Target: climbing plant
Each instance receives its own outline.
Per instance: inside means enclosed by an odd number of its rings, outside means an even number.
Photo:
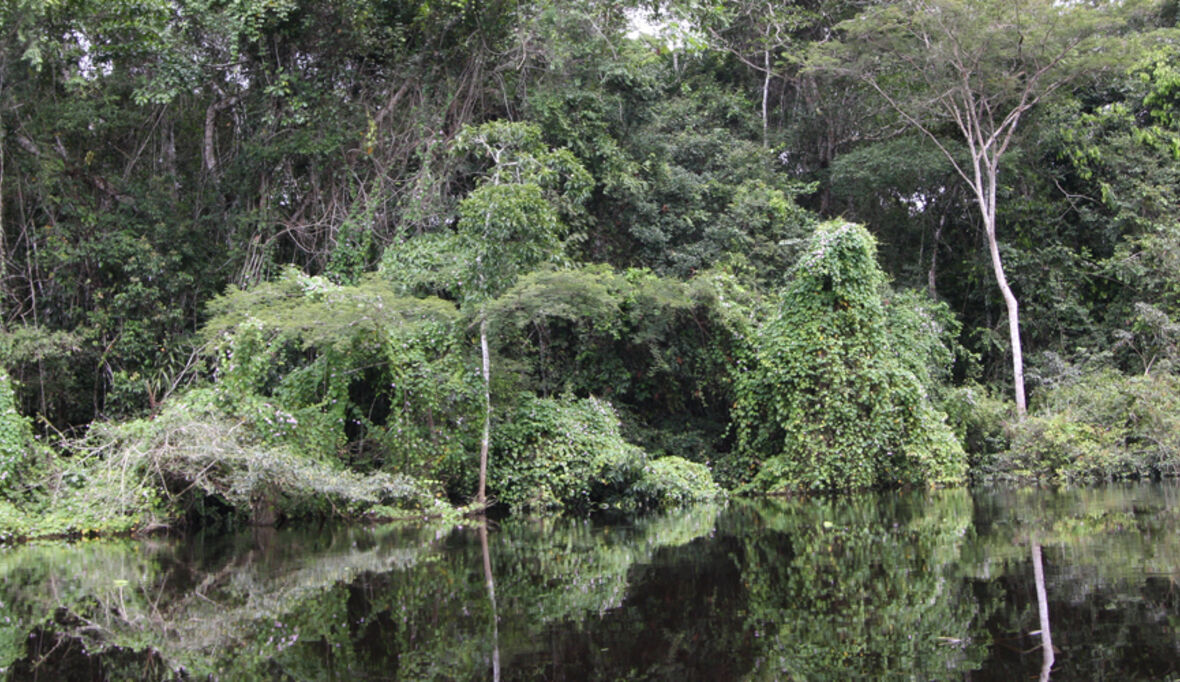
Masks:
[[[931,404],[927,387],[911,369],[923,365],[924,358],[908,358],[913,341],[891,336],[884,304],[885,278],[875,262],[875,241],[862,226],[831,221],[818,227],[779,301],[778,310],[757,334],[754,355],[738,375],[734,413],[739,450],[730,465],[734,479],[746,482],[746,489],[764,491],[866,488],[885,484],[960,481],[965,474],[965,455],[941,415]]]

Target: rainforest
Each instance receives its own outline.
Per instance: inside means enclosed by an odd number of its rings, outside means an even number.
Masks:
[[[1180,126],[1180,2],[1159,0],[0,0],[0,675],[9,680],[578,679],[1179,679],[1180,560]]]
[[[972,482],[1072,483],[1171,477],[1180,467],[1180,65],[1176,2],[1053,3],[1048,0],[865,0],[605,2],[526,0],[6,0],[0,13],[0,540],[143,533],[323,520],[458,519],[464,514],[654,510],[745,496],[960,487]]]

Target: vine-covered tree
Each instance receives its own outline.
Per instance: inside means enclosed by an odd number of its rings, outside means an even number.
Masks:
[[[919,347],[938,344],[938,339],[922,339],[922,335],[937,335],[938,324],[931,318],[922,330],[908,324],[911,339],[893,333],[881,294],[886,281],[875,261],[875,242],[863,227],[849,223],[832,222],[819,226],[780,300],[778,310],[757,336],[751,365],[738,374],[734,415],[738,438],[736,464],[738,477],[749,481],[746,488],[759,491],[852,489],[907,482],[947,483],[961,481],[967,472],[964,451],[929,398],[929,376],[919,377],[925,362],[915,356]]]

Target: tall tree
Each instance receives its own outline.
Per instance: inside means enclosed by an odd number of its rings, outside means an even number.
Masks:
[[[459,205],[458,235],[468,256],[468,271],[464,277],[464,298],[478,310],[485,415],[481,445],[477,501],[482,507],[486,502],[486,484],[490,434],[491,397],[490,392],[491,365],[488,338],[487,302],[510,288],[517,277],[558,254],[561,248],[560,233],[562,217],[578,211],[588,195],[592,182],[591,177],[568,150],[549,151],[542,142],[540,128],[531,124],[497,121],[462,130],[456,140],[456,150],[492,162],[476,188]]]
[[[921,132],[938,147],[969,187],[983,224],[993,272],[1006,304],[1017,412],[1022,418],[1026,410],[1018,301],[1005,273],[997,233],[996,213],[1001,158],[1012,149],[1019,124],[1033,107],[1086,74],[1110,68],[1130,52],[1126,43],[1106,39],[1128,20],[1126,14],[1143,3],[1063,3],[1052,0],[902,0],[872,8],[840,25],[844,41],[820,46],[812,65],[851,74],[877,93],[906,125]],[[953,138],[966,147],[966,156],[956,153]]]
[[[798,57],[793,48],[798,42],[798,32],[816,18],[813,12],[798,4],[787,4],[770,0],[747,0],[742,2],[688,3],[690,21],[700,26],[708,36],[708,42],[714,47],[729,53],[760,75],[760,111],[763,146],[768,145],[771,85],[774,79],[783,77],[788,71],[788,65]]]

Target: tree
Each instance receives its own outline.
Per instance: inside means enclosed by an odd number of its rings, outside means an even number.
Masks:
[[[770,90],[773,79],[784,75],[787,70],[783,62],[793,60],[789,50],[796,43],[798,31],[814,19],[813,12],[796,4],[786,4],[769,0],[749,0],[744,2],[728,2],[709,4],[688,3],[690,21],[701,26],[714,46],[731,54],[745,65],[760,74],[762,142],[765,147],[768,143]]]
[[[1111,3],[1096,7],[1085,3],[1062,3],[1051,0],[904,0],[872,8],[839,26],[844,31],[844,42],[820,47],[813,65],[850,73],[878,94],[906,125],[921,132],[940,150],[969,187],[982,220],[994,275],[1007,309],[1017,413],[1022,418],[1026,411],[1018,301],[1006,277],[997,236],[996,212],[1001,158],[1013,147],[1014,136],[1023,117],[1039,103],[1085,74],[1112,67],[1117,57],[1101,36],[1119,27],[1121,14],[1131,3]],[[947,138],[948,131],[967,147],[966,161]],[[1117,52],[1128,53],[1126,43],[1119,41]]]
[[[469,255],[468,268],[462,287],[466,301],[478,307],[485,415],[481,443],[477,503],[485,505],[491,410],[487,302],[512,286],[518,276],[556,255],[561,250],[560,229],[562,214],[576,213],[588,195],[593,180],[569,150],[550,151],[543,145],[540,128],[532,124],[492,122],[461,131],[456,141],[456,150],[489,160],[492,164],[477,186],[459,205],[458,236]]]

